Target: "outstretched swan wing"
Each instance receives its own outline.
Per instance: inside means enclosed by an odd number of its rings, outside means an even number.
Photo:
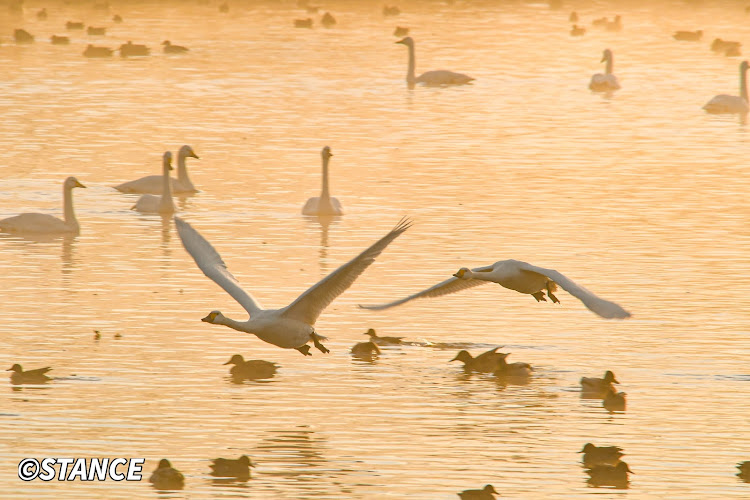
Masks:
[[[436,297],[456,292],[487,283],[488,281],[473,279],[466,280],[452,277],[429,288],[399,300],[394,301],[389,303],[373,305],[359,305],[360,308],[375,310],[381,310],[397,306],[417,298]],[[483,267],[472,269],[473,272],[488,272],[493,270],[492,265]]]
[[[261,306],[255,301],[251,295],[244,290],[236,279],[228,270],[220,255],[204,237],[188,223],[178,217],[174,217],[178,233],[185,248],[205,275],[214,281],[230,295],[251,315],[261,310]]]
[[[526,263],[519,263],[519,269],[534,272],[546,276],[558,284],[566,291],[583,302],[586,307],[603,318],[612,319],[622,319],[630,317],[630,313],[617,304],[603,299],[599,297],[555,270],[543,268]]]
[[[312,325],[324,309],[339,295],[349,288],[352,284],[388,245],[411,226],[412,222],[407,218],[403,218],[390,232],[356,257],[333,272],[305,292],[284,310],[283,316],[295,319]]]

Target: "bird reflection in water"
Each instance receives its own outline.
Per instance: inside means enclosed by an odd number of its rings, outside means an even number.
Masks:
[[[210,476],[215,476],[211,483],[215,485],[234,484],[245,482],[249,480],[251,476],[250,467],[255,467],[251,459],[246,455],[242,455],[237,459],[233,459],[217,458],[212,460]]]
[[[351,350],[352,357],[357,360],[372,363],[378,359],[381,353],[381,351],[377,345],[371,340],[366,342],[361,342],[354,345]]]

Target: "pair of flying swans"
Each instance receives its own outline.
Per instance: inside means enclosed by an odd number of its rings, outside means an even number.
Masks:
[[[410,37],[406,37],[401,40],[394,43],[407,45],[409,58],[408,62],[407,81],[408,87],[414,87],[416,83],[421,83],[427,86],[460,85],[469,83],[475,79],[467,75],[446,70],[436,70],[426,72],[417,77],[415,74],[415,49],[414,40]]]
[[[555,270],[538,267],[525,262],[514,260],[503,260],[491,265],[472,269],[462,268],[450,278],[427,289],[396,301],[378,305],[359,305],[364,309],[381,310],[396,306],[418,298],[436,297],[456,292],[486,283],[493,282],[512,290],[533,296],[537,301],[546,301],[545,293],[552,302],[559,303],[558,299],[554,294],[558,285],[579,300],[589,309],[601,317],[608,319],[624,319],[631,315],[618,304],[600,298]]]
[[[11,233],[52,234],[79,234],[80,230],[79,224],[76,218],[73,206],[72,191],[75,187],[86,188],[76,178],[71,176],[64,181],[63,190],[64,220],[62,220],[51,215],[39,213],[26,213],[0,220],[0,231]]]
[[[382,252],[389,244],[411,226],[411,221],[405,217],[391,231],[356,257],[340,267],[305,292],[289,305],[280,309],[265,309],[245,290],[228,270],[220,255],[205,238],[189,224],[176,216],[175,221],[178,233],[185,248],[205,275],[214,281],[238,302],[249,314],[248,321],[236,321],[225,316],[219,311],[213,311],[201,320],[205,322],[224,325],[239,331],[253,334],[262,340],[282,348],[295,349],[306,355],[310,355],[310,340],[323,354],[330,351],[319,342],[326,337],[317,334],[314,325],[318,317],[329,304],[349,287]]]
[[[147,213],[158,213],[164,215],[172,215],[176,210],[172,195],[172,188],[170,175],[170,171],[173,170],[172,164],[172,153],[168,151],[163,154],[163,173],[160,177],[162,186],[162,195],[145,194],[140,197],[136,204],[131,207],[132,210]]]

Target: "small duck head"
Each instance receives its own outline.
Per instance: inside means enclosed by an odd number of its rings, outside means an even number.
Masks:
[[[487,484],[483,489],[484,492],[488,494],[494,494],[499,495],[499,494],[494,488],[491,484]]]
[[[23,373],[23,370],[20,364],[15,364],[9,369],[5,371],[12,371],[16,373]]]
[[[372,340],[373,339],[377,338],[377,335],[375,330],[371,328],[366,332],[363,334],[370,336]]]
[[[200,321],[215,324],[222,324],[225,317],[220,311],[216,310],[210,312],[207,316],[201,319]]]
[[[158,465],[157,470],[160,469],[165,469],[172,468],[171,464],[169,460],[164,458],[165,459],[161,459]]]
[[[462,350],[458,352],[458,353],[450,362],[458,360],[464,362],[465,364],[469,362],[473,359],[472,355],[467,351],[466,350]]]
[[[250,458],[246,455],[242,455],[238,460],[238,464],[244,467],[255,467],[255,466]]]
[[[471,277],[470,276],[466,276],[466,273],[472,274],[471,273],[470,269],[463,267],[464,268],[460,268],[457,272],[452,275],[455,277],[461,279],[471,279]]]
[[[581,451],[577,452],[580,453],[588,453],[594,451],[597,447],[591,443],[586,443],[583,447]]]
[[[620,461],[615,467],[615,471],[623,474],[628,473],[634,474],[629,468],[628,464],[624,462]]]
[[[619,384],[619,381],[617,381],[613,372],[609,370],[607,370],[603,379],[605,383],[612,383]]]
[[[230,364],[234,365],[240,365],[244,363],[245,362],[243,356],[239,354],[236,354],[232,356],[232,358],[227,362],[223,364],[226,365]]]

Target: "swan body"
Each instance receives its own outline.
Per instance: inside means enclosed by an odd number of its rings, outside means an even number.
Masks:
[[[26,213],[0,220],[0,231],[11,233],[34,233],[38,234],[63,233],[79,234],[80,227],[75,215],[73,207],[72,193],[72,189],[77,187],[86,188],[74,177],[68,177],[63,184],[64,221],[48,214],[34,213]]]
[[[189,145],[183,145],[178,152],[177,159],[177,178],[170,181],[173,194],[188,194],[198,192],[188,176],[186,164],[186,157],[199,159],[199,157]],[[145,194],[162,194],[163,190],[163,175],[151,175],[115,186],[115,189],[124,193]]]
[[[429,71],[418,76],[415,76],[415,48],[413,39],[410,37],[406,37],[401,40],[394,43],[407,45],[409,53],[409,62],[407,74],[407,82],[410,87],[417,83],[421,83],[427,86],[461,85],[469,83],[475,79],[467,75],[446,70],[439,70]]]
[[[322,164],[322,191],[320,197],[313,197],[308,199],[302,210],[302,215],[328,216],[343,215],[341,204],[337,198],[331,197],[329,191],[328,170],[329,161],[332,155],[330,147],[326,146],[321,150]]]
[[[604,74],[598,73],[593,75],[588,88],[593,91],[608,91],[620,89],[619,83],[616,77],[612,72],[613,66],[613,56],[610,49],[605,49],[602,56],[601,62],[606,62],[606,69]]]
[[[168,459],[161,459],[159,464],[150,477],[149,480],[157,490],[173,490],[182,489],[184,486],[184,475],[170,465],[171,464]]]
[[[411,221],[403,219],[386,235],[347,263],[343,265],[303,293],[292,304],[280,309],[263,309],[257,301],[241,287],[239,283],[228,270],[217,251],[188,223],[175,216],[175,221],[178,233],[185,248],[205,275],[214,281],[238,302],[249,313],[249,319],[243,322],[228,318],[219,311],[212,311],[202,321],[214,324],[221,324],[239,331],[256,335],[259,339],[282,348],[296,349],[305,355],[311,355],[307,343],[312,340],[315,346],[322,352],[330,352],[320,342],[321,336],[315,332],[314,325],[318,317],[333,300],[351,286],[357,278],[382,252],[391,242],[411,226]]]
[[[735,96],[723,94],[716,96],[703,106],[704,111],[713,114],[742,114],[747,113],[749,109],[748,104],[747,76],[748,66],[748,61],[743,61],[740,65],[740,96]]]
[[[553,293],[559,286],[583,302],[586,307],[600,316],[609,319],[613,318],[622,319],[631,315],[617,304],[600,298],[555,270],[538,267],[522,261],[512,260],[502,260],[491,265],[472,269],[462,268],[450,278],[430,288],[393,302],[371,306],[359,306],[368,309],[381,310],[396,306],[417,298],[442,296],[489,282],[493,282],[512,290],[531,295],[538,301],[546,301],[544,290],[553,302],[560,302]]]
[[[587,443],[579,453],[584,453],[582,460],[585,466],[590,467],[598,465],[616,465],[624,455],[621,448],[616,446],[602,446],[598,447],[591,443]]]
[[[140,199],[130,208],[139,212],[150,213],[171,214],[175,212],[176,208],[172,197],[170,176],[169,172],[173,169],[171,164],[172,160],[172,153],[168,151],[163,154],[162,196],[148,194],[142,195]]]

